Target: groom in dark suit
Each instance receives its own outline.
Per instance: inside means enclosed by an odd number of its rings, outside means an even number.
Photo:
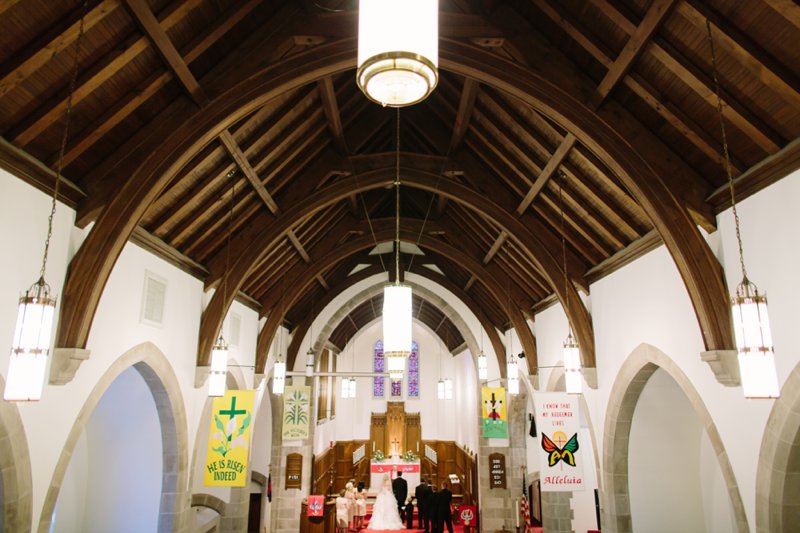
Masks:
[[[392,482],[392,489],[398,505],[398,511],[402,517],[403,515],[403,507],[405,504],[408,492],[408,489],[406,480],[402,478],[402,472],[398,472],[397,476]]]

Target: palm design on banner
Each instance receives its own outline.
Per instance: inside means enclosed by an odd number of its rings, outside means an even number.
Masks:
[[[289,424],[296,425],[304,424],[308,422],[307,407],[307,399],[305,394],[296,389],[291,396],[285,401],[288,409],[285,415],[285,422]]]

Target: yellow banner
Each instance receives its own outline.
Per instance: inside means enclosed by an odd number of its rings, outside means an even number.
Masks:
[[[284,394],[283,424],[282,427],[282,439],[286,440],[301,439],[308,438],[309,434],[310,406],[311,387],[307,386],[286,386]]]
[[[482,399],[482,415],[483,421],[482,436],[485,438],[508,438],[506,399],[506,393],[505,389],[501,387],[495,388],[484,387],[481,389]]]
[[[204,486],[223,486],[246,487],[250,437],[253,419],[254,390],[227,390],[225,396],[213,399],[209,442],[204,479]]]

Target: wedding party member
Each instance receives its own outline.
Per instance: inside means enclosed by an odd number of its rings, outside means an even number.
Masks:
[[[429,478],[428,483],[428,490],[430,491],[428,496],[427,505],[428,511],[426,515],[426,525],[425,529],[431,533],[436,532],[437,518],[437,510],[438,492],[435,485],[433,485]]]
[[[453,533],[451,504],[452,498],[452,493],[448,488],[448,484],[446,481],[441,484],[442,489],[439,492],[436,499],[436,510],[437,522],[436,533],[443,533],[444,524],[447,524],[448,533]]]
[[[406,502],[405,509],[406,524],[408,529],[413,529],[413,521],[414,509],[413,496],[409,496]]]
[[[429,533],[429,529],[425,518],[427,514],[428,503],[427,503],[431,492],[430,487],[427,486],[425,480],[421,478],[421,483],[415,488],[415,497],[417,502],[418,516],[418,529],[424,529],[426,533]]]
[[[364,528],[365,517],[367,513],[366,492],[362,481],[360,482],[356,494],[356,507],[355,526],[356,530]]]
[[[335,500],[336,522],[336,527],[337,533],[348,533],[349,521],[347,504],[347,500],[345,497],[345,490],[343,489]]]
[[[408,494],[408,486],[406,480],[402,478],[402,472],[398,472],[397,477],[393,480],[392,485],[392,489],[395,496],[397,502],[398,512],[399,513],[404,505]]]
[[[404,529],[404,525],[400,517],[398,510],[397,501],[393,492],[393,487],[392,482],[388,474],[385,474],[382,482],[382,487],[376,498],[372,511],[372,516],[367,529],[378,530],[391,530]]]
[[[354,524],[356,512],[356,499],[355,488],[353,482],[349,480],[345,487],[345,497],[347,501],[348,519],[349,527],[354,528]]]

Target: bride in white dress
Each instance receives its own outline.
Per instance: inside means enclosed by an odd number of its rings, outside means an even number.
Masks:
[[[375,501],[372,512],[372,517],[367,528],[374,530],[391,530],[406,529],[398,513],[397,501],[392,490],[391,480],[388,475],[385,475],[382,483],[382,487]]]

